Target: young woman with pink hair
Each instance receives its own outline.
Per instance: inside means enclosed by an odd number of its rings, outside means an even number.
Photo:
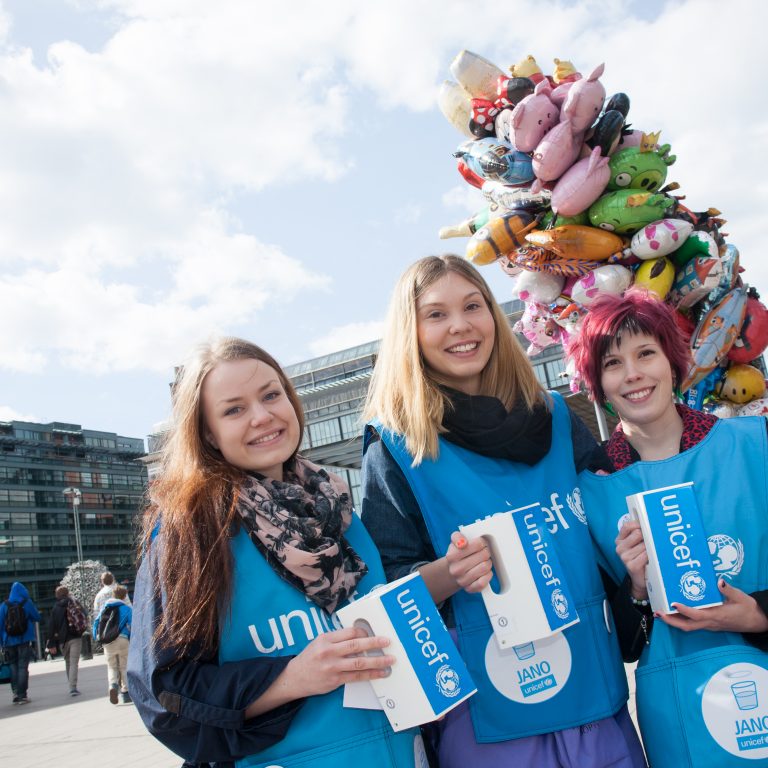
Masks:
[[[621,297],[604,297],[593,305],[569,351],[594,401],[611,406],[622,421],[593,461],[592,472],[583,472],[579,479],[589,526],[607,571],[618,581],[630,575],[630,598],[649,639],[635,676],[639,723],[650,764],[656,768],[686,765],[696,768],[718,768],[745,765],[747,758],[768,762],[768,740],[753,739],[746,731],[751,704],[736,696],[740,679],[759,689],[764,709],[768,688],[768,490],[766,479],[768,444],[764,417],[723,420],[676,403],[675,391],[689,368],[690,352],[668,305],[636,289]],[[628,519],[626,498],[630,494],[691,482],[693,486],[716,571],[723,605],[697,609],[674,603],[677,613],[652,615],[645,579],[648,556],[638,522]]]

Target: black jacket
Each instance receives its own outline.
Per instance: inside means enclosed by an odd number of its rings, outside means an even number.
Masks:
[[[48,627],[48,637],[49,645],[55,644],[61,646],[69,640],[81,637],[81,633],[77,633],[68,625],[67,618],[67,605],[69,598],[67,597],[56,601],[50,615]]]

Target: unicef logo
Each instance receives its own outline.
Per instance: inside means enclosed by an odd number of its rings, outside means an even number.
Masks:
[[[703,599],[706,588],[706,583],[698,571],[693,570],[685,573],[680,580],[680,590],[686,598],[692,601],[699,601]]]
[[[456,697],[460,692],[460,680],[459,676],[456,672],[450,665],[446,664],[439,668],[436,674],[436,683],[441,693],[445,696],[451,698]]]
[[[714,569],[718,575],[732,577],[738,575],[743,567],[744,559],[744,547],[740,540],[736,540],[726,534],[715,534],[708,538],[709,551],[712,558]]]
[[[586,525],[587,523],[587,517],[583,505],[581,492],[579,487],[575,487],[572,494],[566,494],[566,500],[570,509],[579,522]]]
[[[560,619],[564,619],[568,617],[569,613],[568,601],[563,593],[560,589],[557,589],[552,592],[551,599],[552,605],[557,615]]]
[[[630,522],[634,519],[632,513],[626,513],[620,517],[617,522],[617,528],[620,533],[625,524]]]

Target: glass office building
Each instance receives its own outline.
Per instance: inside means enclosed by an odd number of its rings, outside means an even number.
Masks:
[[[70,564],[78,560],[72,502],[63,493],[64,488],[78,488],[81,494],[79,516],[83,558],[103,561],[118,580],[131,586],[134,579],[135,519],[142,506],[147,477],[146,467],[138,460],[145,454],[143,439],[120,436],[114,433],[82,429],[80,425],[56,422],[45,424],[14,421],[0,423],[0,596],[6,597],[14,580],[23,582],[40,609],[45,611],[54,605],[54,591]]]

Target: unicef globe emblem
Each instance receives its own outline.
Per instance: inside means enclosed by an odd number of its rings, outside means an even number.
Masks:
[[[718,575],[732,577],[740,574],[744,561],[744,548],[742,543],[726,534],[716,534],[708,537],[709,552],[712,557],[714,569]]]
[[[459,676],[451,666],[446,664],[439,668],[436,674],[436,683],[441,693],[445,696],[451,698],[457,696],[460,692],[460,680]]]
[[[569,613],[568,600],[560,589],[557,589],[553,591],[551,598],[552,605],[557,615],[560,619],[564,619],[568,617]]]
[[[587,517],[584,509],[581,491],[579,487],[575,487],[572,494],[567,494],[566,499],[568,506],[578,521],[585,525],[587,524]]]
[[[693,570],[687,572],[681,577],[680,584],[680,590],[686,598],[692,601],[699,601],[703,599],[706,588],[706,583],[698,571]]]

